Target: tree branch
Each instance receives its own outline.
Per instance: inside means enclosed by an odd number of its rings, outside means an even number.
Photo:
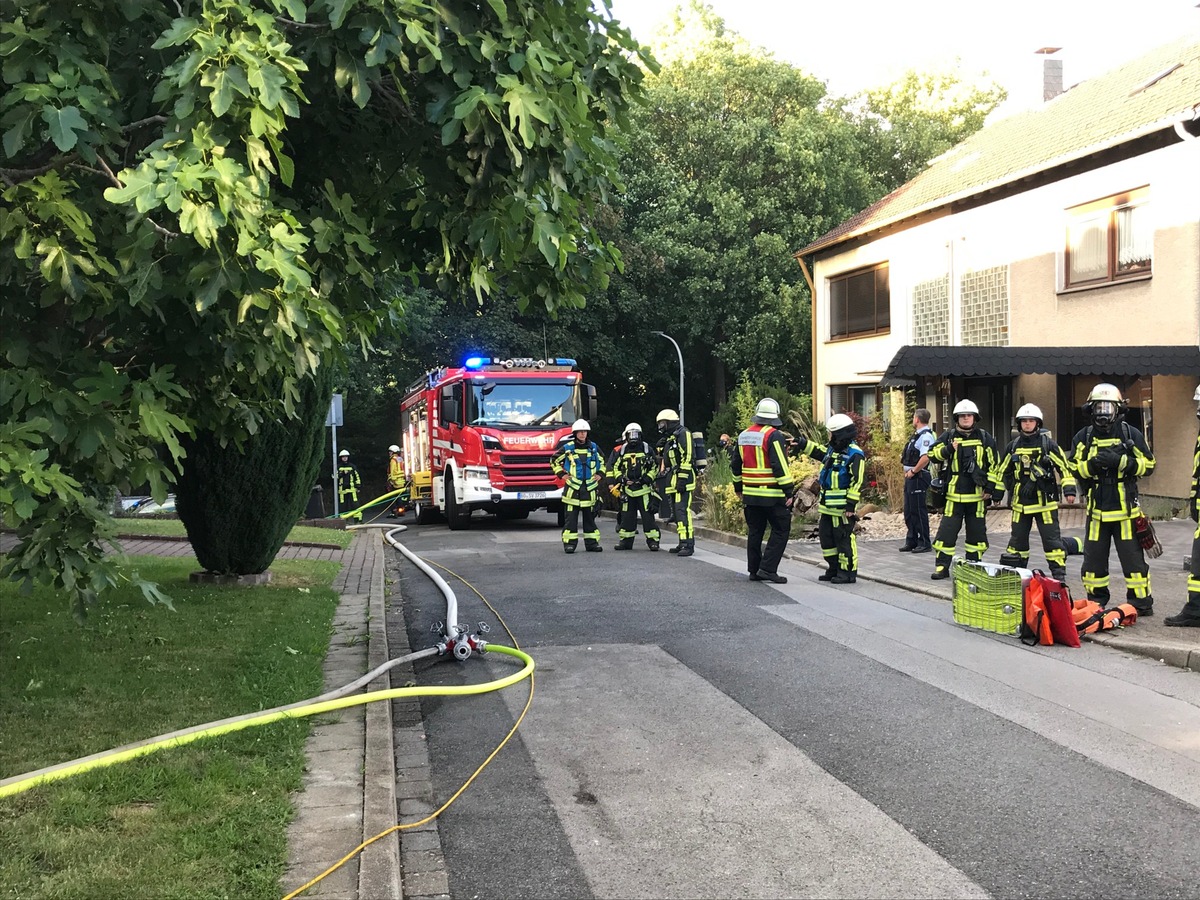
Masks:
[[[160,115],[155,115],[128,124],[122,127],[122,133],[132,131],[140,127],[151,124],[162,124],[168,121],[167,117]]]
[[[292,30],[327,30],[331,28],[330,23],[302,23],[281,17],[275,17],[275,21],[283,27]]]
[[[12,185],[19,181],[29,180],[47,172],[69,165],[78,158],[78,154],[73,153],[66,156],[56,158],[44,165],[31,168],[0,168],[0,176]]]
[[[124,186],[112,171],[112,170],[104,159],[98,156],[97,161],[104,171],[102,172],[83,166],[79,166],[79,168],[85,168],[98,174],[102,174],[110,180],[115,187],[122,188]],[[166,239],[170,239],[180,237],[180,234],[172,231],[160,225],[148,216],[144,216],[145,221],[147,221],[157,233]]]

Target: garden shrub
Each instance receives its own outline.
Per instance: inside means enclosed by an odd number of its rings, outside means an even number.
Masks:
[[[332,395],[333,381],[331,366],[321,366],[313,377],[302,381],[295,419],[267,420],[240,448],[223,444],[209,432],[201,433],[185,442],[186,456],[176,486],[176,508],[200,565],[208,572],[231,575],[257,574],[267,570],[306,506],[318,472],[325,444],[324,422]]]

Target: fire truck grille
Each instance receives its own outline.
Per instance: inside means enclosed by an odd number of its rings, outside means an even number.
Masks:
[[[500,471],[505,481],[513,484],[551,483],[555,480],[551,467],[552,454],[523,454],[505,453],[500,455]]]

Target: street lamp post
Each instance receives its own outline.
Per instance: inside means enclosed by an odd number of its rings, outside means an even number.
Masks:
[[[661,331],[652,331],[651,333],[669,340],[674,346],[677,352],[679,363],[679,413],[681,426],[684,422],[684,365],[682,352],[677,342],[669,335]]]

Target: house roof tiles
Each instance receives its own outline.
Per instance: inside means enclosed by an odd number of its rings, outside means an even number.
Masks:
[[[1051,374],[1117,376],[1150,375],[1200,375],[1200,347],[1194,346],[1018,347],[932,346],[910,345],[901,347],[891,361],[881,381],[883,385],[911,383],[912,378],[933,376],[1010,377],[1021,374]]]
[[[990,124],[930,163],[922,173],[869,207],[856,214],[795,254],[805,255],[986,192],[1173,126],[1200,111],[1200,40],[1194,35],[1164,46],[1096,78],[1081,83],[1038,108]]]

